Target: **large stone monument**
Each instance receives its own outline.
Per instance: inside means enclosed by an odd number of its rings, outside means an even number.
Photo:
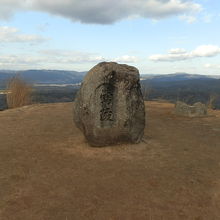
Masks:
[[[145,108],[140,86],[139,77],[139,71],[134,67],[122,64],[118,64],[114,62],[101,62],[90,70],[85,77],[76,97],[74,105],[74,121],[78,128],[81,129],[90,145],[95,146],[102,146],[123,143],[139,143],[144,133],[145,123]]]

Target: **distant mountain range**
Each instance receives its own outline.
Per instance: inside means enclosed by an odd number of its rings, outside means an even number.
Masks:
[[[205,104],[212,105],[212,108],[216,109],[220,109],[220,76],[212,76],[191,74],[181,73],[173,74],[151,76],[146,78],[141,81],[143,93],[147,100],[161,99],[168,100],[174,102],[178,100],[183,101],[191,105],[197,102],[201,102]]]
[[[150,80],[156,82],[168,82],[181,81],[190,80],[194,80],[199,79],[197,80],[206,79],[220,79],[220,75],[205,75],[197,74],[179,73],[174,73],[172,74],[165,74],[161,75],[149,74],[150,75],[146,74],[141,75],[141,79],[144,80]]]
[[[160,99],[165,99],[174,102],[177,100],[183,101],[189,104],[192,104],[198,101],[205,103],[209,102],[211,98],[214,99],[213,106],[216,108],[220,109],[220,75],[211,76],[209,75],[204,75],[181,73],[175,73],[173,74],[165,74],[161,75],[149,74],[141,74],[141,83],[143,92],[145,99],[149,100]],[[86,72],[69,71],[59,70],[32,70],[22,71],[0,70],[0,90],[5,88],[7,81],[11,78],[17,74],[25,80],[29,82],[34,85],[38,85],[41,92],[45,90],[47,96],[44,97],[47,102],[49,100],[48,95],[49,88],[51,90],[50,92],[54,98],[60,97],[60,93],[66,94],[71,96],[78,87],[77,84],[81,83]],[[70,84],[69,88],[65,87]],[[59,91],[59,94],[56,92]]]
[[[58,70],[34,70],[18,71],[4,70],[0,70],[0,82],[4,82],[6,81],[17,74],[29,82],[37,84],[73,84],[80,83],[85,75],[87,73],[85,72],[70,71]],[[187,80],[206,79],[210,79],[219,78],[220,80],[220,75],[216,76],[201,75],[195,74],[179,73],[176,73],[172,74],[165,74],[161,75],[149,74],[142,74],[141,76],[141,80],[150,80],[156,82],[170,82]]]
[[[58,70],[34,70],[18,71],[4,70],[0,70],[0,83],[4,83],[9,79],[16,75],[18,75],[25,80],[31,83],[36,84],[73,84],[80,83],[85,75],[87,73],[85,72],[70,71]]]
[[[153,88],[157,90],[159,90],[165,88],[169,89],[171,91],[185,90],[202,91],[208,90],[212,92],[220,91],[220,75],[218,76],[201,75],[195,74],[179,73],[175,73],[177,74],[156,75],[148,77],[144,79],[142,79],[141,84],[147,88]]]

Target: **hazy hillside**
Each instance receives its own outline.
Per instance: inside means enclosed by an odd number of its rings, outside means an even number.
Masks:
[[[206,79],[210,78],[210,76],[195,74],[179,73],[175,73],[171,74],[157,75],[150,75],[152,76],[145,78],[148,79],[153,80],[155,82],[166,82],[179,81],[195,79]],[[143,75],[146,76],[148,75]]]
[[[146,100],[161,99],[165,99],[174,102],[177,100],[183,101],[189,104],[192,104],[198,101],[209,104],[211,98],[212,98],[213,108],[220,109],[220,76],[210,76],[194,74],[180,73],[173,74],[158,75],[146,74],[141,75],[141,83],[143,88],[143,92]],[[59,102],[72,101],[78,88],[77,86],[63,86],[68,84],[76,84],[81,82],[86,73],[85,72],[54,70],[31,70],[16,72],[18,71],[0,71],[0,89],[4,88],[5,84],[9,78],[18,73],[27,81],[36,84],[43,84],[45,87],[36,87],[33,100],[38,103],[53,102]],[[6,105],[4,97],[0,99],[0,109],[4,109]]]
[[[28,81],[32,83],[43,84],[71,84],[80,83],[85,75],[87,73],[85,72],[70,71],[58,70],[34,70],[18,71],[4,70],[0,70],[0,85],[4,83],[11,77],[17,74],[18,74],[23,78]],[[141,74],[141,80],[149,80],[154,83],[167,82],[167,83],[174,82],[190,80],[199,80],[220,79],[220,76],[210,76],[194,74],[180,73],[175,73],[173,74],[156,75],[154,74]]]
[[[141,82],[146,98],[150,100],[155,99],[165,99],[174,102],[177,100],[183,101],[189,104],[192,104],[199,101],[204,103],[208,104],[211,98],[216,98],[213,101],[215,108],[220,109],[220,79],[202,75],[177,74],[167,74],[169,75],[164,75],[152,77],[141,81]]]
[[[39,84],[73,84],[80,83],[86,73],[86,72],[69,71],[59,70],[36,70],[16,71],[5,71],[1,70],[0,73],[0,83],[4,83],[10,78],[17,74],[18,74],[24,79],[29,82]]]
[[[164,82],[169,81],[167,82],[177,81],[181,81],[195,79],[199,79],[197,80],[204,79],[220,79],[220,75],[207,75],[197,74],[179,73],[174,73],[170,74],[142,74],[141,77],[142,80],[153,80],[155,82]]]

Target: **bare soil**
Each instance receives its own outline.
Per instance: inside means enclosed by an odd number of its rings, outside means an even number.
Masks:
[[[82,134],[74,125],[72,119],[72,103],[46,104],[29,106],[0,112],[0,220],[53,220],[96,219],[127,220],[133,219],[160,220],[185,219],[190,220],[213,220],[220,219],[220,111],[209,111],[209,117],[199,118],[190,118],[173,115],[174,104],[159,102],[146,102],[147,113],[146,120],[147,124],[144,139],[140,144],[111,146],[102,148],[93,148],[88,145]]]

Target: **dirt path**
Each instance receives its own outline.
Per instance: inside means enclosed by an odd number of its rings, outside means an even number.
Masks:
[[[210,111],[211,117],[190,119],[185,117],[176,116],[172,114],[173,104],[154,102],[147,102],[147,124],[144,141],[137,145],[124,145],[101,148],[92,148],[88,146],[79,130],[72,123],[72,103],[67,103],[36,105],[0,112],[0,220],[43,220],[106,219],[119,220],[123,219],[170,220],[174,219],[213,220],[220,219],[220,111]]]

